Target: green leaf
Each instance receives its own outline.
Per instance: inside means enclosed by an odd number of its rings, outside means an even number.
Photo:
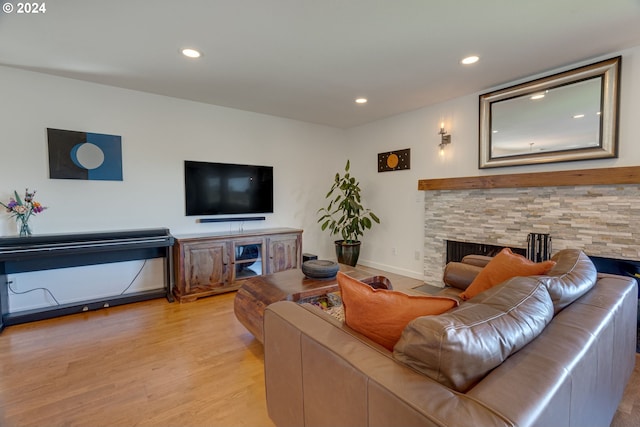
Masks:
[[[363,219],[362,217],[362,225],[368,229],[370,229],[372,225],[372,224],[369,218],[368,217],[364,217]]]
[[[349,206],[355,211],[357,211],[362,210],[362,206],[359,204],[354,200],[349,200]]]
[[[370,217],[377,223],[379,224],[380,223],[380,219],[372,212],[369,212]]]

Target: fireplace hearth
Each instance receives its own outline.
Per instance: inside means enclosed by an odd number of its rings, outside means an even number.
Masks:
[[[459,262],[467,255],[480,255],[493,257],[506,247],[508,247],[515,253],[526,256],[526,249],[512,246],[504,246],[480,243],[455,241],[453,240],[446,240],[446,263],[453,262]]]
[[[479,242],[505,247],[526,247],[528,234],[535,233],[553,235],[553,252],[563,249],[580,249],[589,255],[621,259],[640,260],[640,229],[634,226],[640,217],[640,184],[614,185],[519,188],[505,188],[427,191],[425,195],[424,242],[424,276],[427,283],[440,285],[446,261],[446,241]]]
[[[537,262],[551,258],[549,256],[539,260],[533,259],[530,253],[530,248],[524,248],[512,246],[505,246],[482,243],[466,242],[451,240],[446,240],[446,263],[453,262],[459,262],[467,255],[482,255],[492,257],[496,255],[503,249],[508,247],[515,253],[525,256]],[[618,275],[632,277],[638,282],[640,300],[640,260],[630,260],[588,255],[594,264],[598,272]]]
[[[640,261],[636,260],[630,260],[611,258],[596,256],[589,256],[595,266],[597,271],[601,273],[606,273],[619,275],[623,276],[632,277],[638,282],[640,288]]]
[[[551,238],[549,234],[533,233],[529,233],[527,240],[527,247],[525,248],[514,246],[508,246],[451,240],[446,240],[446,255],[445,264],[449,262],[459,262],[467,255],[474,255],[495,256],[503,249],[508,247],[515,253],[522,255],[535,262],[539,262],[547,260],[551,258]]]

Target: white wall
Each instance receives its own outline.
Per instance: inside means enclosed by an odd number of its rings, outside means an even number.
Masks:
[[[264,115],[4,67],[0,67],[0,198],[5,204],[16,189],[22,195],[26,187],[38,190],[36,199],[49,208],[31,221],[35,234],[115,230],[158,227],[168,227],[173,234],[237,230],[242,223],[197,223],[195,218],[184,215],[183,160],[195,160],[270,165],[274,167],[274,214],[267,214],[267,221],[244,223],[244,229],[275,227],[303,228],[303,251],[330,256],[332,250],[329,239],[316,222],[316,211],[324,203],[325,185],[343,162],[340,153],[345,142],[344,130]],[[122,135],[123,163],[123,182],[48,179],[47,127],[60,129]],[[15,235],[15,221],[0,211],[0,235]],[[25,307],[33,302],[24,301]]]
[[[424,201],[426,193],[417,191],[418,180],[422,179],[518,173],[640,165],[640,121],[637,117],[640,112],[640,46],[620,52],[616,52],[578,64],[572,64],[568,69],[619,55],[623,57],[622,61],[619,136],[619,158],[612,159],[478,170],[478,96],[498,88],[493,88],[432,106],[348,130],[347,134],[349,141],[348,151],[353,163],[353,168],[362,184],[366,204],[381,218],[382,223],[364,236],[361,263],[423,279]],[[411,148],[411,170],[377,173],[377,153],[406,148]],[[452,133],[452,144],[446,147],[444,159],[438,155],[439,123],[445,121],[446,129]],[[520,82],[509,82],[502,87]],[[528,81],[537,76],[521,80]]]
[[[169,227],[173,233],[184,233],[229,230],[230,224],[202,224],[184,214],[183,160],[197,160],[274,165],[275,192],[274,211],[264,222],[244,224],[244,228],[299,227],[309,234],[309,250],[315,250],[315,212],[323,202],[324,189],[319,189],[318,181],[331,175],[343,162],[336,154],[344,144],[344,134],[342,130],[237,110],[8,68],[0,66],[0,147],[0,199],[6,202],[15,188],[21,195],[25,187],[38,190],[37,200],[50,208],[32,220],[37,234],[158,227]],[[49,179],[46,127],[122,135],[124,181],[94,181]],[[0,221],[0,235],[15,235],[15,224],[7,219]]]

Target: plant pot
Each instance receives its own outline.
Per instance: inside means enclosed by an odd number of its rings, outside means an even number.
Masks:
[[[361,241],[356,241],[346,244],[344,240],[336,240],[335,245],[336,255],[339,263],[345,264],[351,266],[356,266],[359,257],[360,251]]]

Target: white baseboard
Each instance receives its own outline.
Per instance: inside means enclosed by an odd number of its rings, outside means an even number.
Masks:
[[[417,272],[405,269],[399,268],[393,266],[380,263],[373,262],[369,260],[359,260],[358,263],[364,266],[370,267],[382,270],[401,275],[424,281],[425,281],[425,277],[423,272]]]

